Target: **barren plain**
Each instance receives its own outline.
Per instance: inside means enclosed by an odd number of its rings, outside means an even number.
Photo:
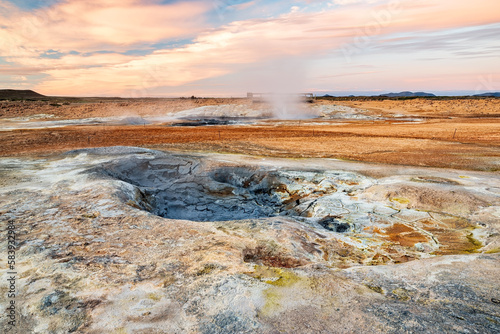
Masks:
[[[0,155],[41,154],[48,152],[62,152],[70,149],[119,145],[147,147],[156,149],[210,151],[284,157],[312,157],[335,158],[372,162],[409,165],[447,167],[481,170],[498,170],[500,139],[499,99],[452,100],[366,101],[351,102],[319,101],[307,107],[314,119],[287,121],[264,118],[272,115],[272,106],[261,104],[253,104],[245,99],[179,99],[175,100],[165,100],[86,103],[53,106],[45,102],[3,102],[0,124],[4,130],[0,134],[3,144],[0,150]],[[192,119],[232,118],[237,117],[253,120],[251,124],[231,123],[206,127],[178,127],[169,126],[190,115]]]
[[[320,100],[298,106],[300,116],[275,118],[274,106],[242,99],[57,99],[48,101],[0,101],[0,211],[3,233],[0,248],[7,255],[7,230],[16,231],[16,296],[17,326],[13,327],[2,317],[1,332],[46,333],[500,333],[500,174],[500,99]],[[1,294],[3,307],[9,290],[9,268],[2,266]]]

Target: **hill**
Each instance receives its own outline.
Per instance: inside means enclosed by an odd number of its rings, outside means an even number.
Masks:
[[[45,96],[34,91],[30,90],[23,90],[5,89],[1,89],[0,92],[0,99],[31,99],[44,98]]]
[[[393,93],[383,94],[379,96],[386,97],[435,97],[436,95],[430,93],[420,92],[415,92],[404,91],[404,92],[397,93]]]
[[[473,96],[477,97],[500,97],[500,92],[489,92],[491,93],[477,94]]]

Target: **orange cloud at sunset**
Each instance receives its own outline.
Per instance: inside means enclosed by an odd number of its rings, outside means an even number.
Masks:
[[[47,8],[30,11],[22,10],[4,1],[0,2],[4,10],[0,12],[4,23],[0,35],[4,42],[0,47],[2,56],[11,64],[0,67],[20,75],[41,74],[46,76],[33,87],[46,94],[65,95],[123,95],[172,94],[171,88],[196,83],[207,79],[220,80],[221,87],[225,87],[225,77],[241,74],[241,83],[246,80],[245,72],[248,67],[257,68],[275,60],[292,58],[305,69],[322,65],[323,79],[315,81],[314,70],[306,75],[307,85],[311,87],[328,86],[328,81],[323,78],[330,76],[337,86],[346,67],[373,65],[375,70],[366,74],[373,89],[379,89],[381,78],[399,77],[400,72],[391,73],[391,67],[405,61],[412,62],[400,67],[417,66],[416,73],[426,73],[421,59],[449,57],[445,77],[452,75],[453,66],[459,71],[463,62],[470,63],[458,52],[473,50],[480,52],[482,45],[463,45],[460,28],[478,28],[487,38],[486,29],[499,29],[494,25],[500,23],[500,3],[487,0],[470,1],[379,1],[368,4],[360,2],[346,2],[314,11],[308,10],[307,4],[270,17],[240,19],[218,26],[208,18],[213,6],[207,2],[182,1],[164,5],[156,1],[108,1],[64,1]],[[414,60],[405,50],[419,43],[421,52],[429,46],[428,55]],[[493,58],[499,53],[490,40],[484,42]],[[258,5],[252,2],[242,4],[237,13],[242,13]],[[471,70],[478,75],[485,71],[482,64],[474,64]],[[180,46],[168,46],[169,41],[191,38]],[[59,52],[57,57],[39,57],[49,49]],[[438,42],[435,34],[447,34],[451,36],[444,42]],[[235,94],[239,92],[222,88],[218,94]],[[30,21],[37,31],[28,31]],[[132,49],[149,50],[144,52],[127,52]],[[431,48],[429,36],[436,39]],[[475,79],[461,87],[467,89]],[[367,52],[375,52],[372,58],[367,57]],[[246,85],[242,84],[237,89],[244,90]]]
[[[53,7],[27,12],[18,9],[4,1],[0,3],[3,8],[2,23],[5,27],[2,32],[14,44],[21,44],[28,49],[40,49],[50,48],[62,51],[81,50],[87,52],[106,49],[117,50],[125,50],[134,43],[155,42],[170,38],[178,38],[200,32],[206,25],[202,16],[210,7],[208,3],[202,1],[184,2],[168,5],[161,5],[150,2],[131,0],[122,1],[112,0],[99,1],[95,0],[76,0],[63,2]]]

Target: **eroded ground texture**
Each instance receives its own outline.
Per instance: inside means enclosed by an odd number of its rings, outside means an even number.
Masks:
[[[7,250],[6,225],[14,223],[19,243],[17,254],[19,322],[13,330],[3,316],[0,332],[37,333],[403,333],[500,333],[500,180],[497,173],[493,173],[353,163],[326,159],[277,159],[215,154],[174,154],[137,148],[115,147],[72,151],[52,158],[2,158],[0,162],[2,254]],[[6,306],[7,270],[2,264],[1,296],[3,310]]]

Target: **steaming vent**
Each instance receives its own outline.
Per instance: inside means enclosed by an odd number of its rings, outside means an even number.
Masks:
[[[273,108],[273,114],[275,118],[282,119],[306,119],[313,118],[317,116],[309,109],[305,107],[305,103],[314,103],[314,95],[311,93],[299,93],[295,94],[291,93],[283,93],[279,94],[275,93],[256,93],[248,92],[246,98],[251,99],[252,103],[270,103]]]
[[[315,98],[313,93],[309,93],[287,94],[261,93],[256,93],[248,92],[246,97],[254,103],[260,103],[272,101],[277,99],[281,99],[296,100],[309,103],[313,103]]]

